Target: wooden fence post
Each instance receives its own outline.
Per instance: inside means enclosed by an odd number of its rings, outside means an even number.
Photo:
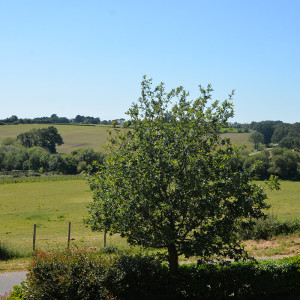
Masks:
[[[71,228],[71,222],[69,222],[68,236],[68,243],[67,247],[69,250],[70,242]]]
[[[104,233],[104,248],[106,248],[106,233],[107,233],[105,228]]]
[[[33,237],[33,251],[35,251],[36,245],[36,224],[34,224]]]

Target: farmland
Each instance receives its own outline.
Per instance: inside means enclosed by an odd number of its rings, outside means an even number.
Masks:
[[[62,180],[60,181],[36,182],[9,184],[1,184],[0,187],[0,239],[12,247],[24,251],[30,251],[32,248],[32,240],[33,224],[37,224],[37,247],[40,249],[53,249],[66,247],[67,239],[68,222],[72,221],[71,237],[73,246],[82,247],[103,246],[103,234],[96,232],[92,232],[82,221],[87,215],[86,205],[92,201],[92,194],[87,183],[83,180]],[[268,202],[272,205],[270,212],[276,214],[280,220],[286,220],[299,217],[300,211],[300,200],[298,196],[300,193],[300,182],[294,182],[282,181],[280,191],[268,191],[269,198]],[[126,242],[117,236],[108,236],[108,243],[118,245],[118,247],[127,247]]]
[[[55,249],[67,246],[68,223],[70,220],[72,226],[71,231],[72,245],[79,247],[103,246],[103,234],[92,232],[82,221],[87,215],[86,205],[92,200],[92,194],[86,182],[82,180],[67,180],[65,181],[55,181],[28,183],[4,184],[0,185],[0,240],[12,248],[21,250],[28,253],[32,248],[32,242],[33,224],[37,224],[37,248],[42,249]],[[116,243],[121,247],[126,243],[116,236],[107,238],[109,243]]]
[[[103,246],[103,233],[92,232],[88,226],[83,223],[83,219],[87,217],[86,205],[92,201],[92,194],[87,183],[83,180],[74,180],[46,181],[39,179],[39,182],[24,182],[13,184],[0,184],[0,241],[12,249],[16,249],[23,253],[29,253],[32,249],[33,224],[37,224],[37,236],[36,247],[40,250],[65,248],[67,244],[68,224],[71,221],[71,246],[80,248],[99,247]],[[57,148],[59,153],[69,153],[72,149],[80,147],[91,147],[96,150],[105,151],[104,146],[107,142],[107,129],[113,127],[105,126],[89,126],[55,125],[62,136],[65,143]],[[299,217],[300,209],[300,200],[298,196],[300,192],[300,182],[282,181],[281,190],[268,192],[269,197],[268,201],[272,206],[269,212],[278,216],[278,220],[287,220]],[[0,125],[0,144],[4,137],[15,137],[20,133],[28,131],[33,128],[45,128],[51,124],[36,125]],[[250,133],[241,133],[234,132],[222,134],[229,137],[236,146],[246,145],[248,150],[253,149],[253,144],[249,142]],[[107,243],[121,248],[130,248],[125,240],[116,235],[108,237]],[[279,250],[268,252],[260,251],[258,255],[291,253],[281,248],[284,241],[277,247]],[[254,256],[260,245],[250,244],[247,248]],[[8,268],[9,262],[0,262],[0,271]],[[298,237],[293,237],[294,241],[298,243]],[[300,252],[296,245],[297,250],[292,251]]]
[[[107,134],[106,130],[113,127],[112,126],[98,125],[93,126],[59,125],[54,125],[63,138],[64,144],[56,148],[59,153],[68,153],[72,150],[79,147],[90,147],[96,150],[105,151],[104,147],[107,142]],[[15,138],[21,133],[26,132],[34,128],[47,128],[53,124],[24,124],[22,125],[4,125],[0,126],[0,144],[5,137],[10,137]],[[224,133],[223,136],[229,137],[235,145],[239,146],[246,145],[248,149],[253,148],[253,143],[249,142],[249,137],[252,133],[241,133],[234,132],[230,133]]]
[[[63,125],[55,125],[58,131],[61,135],[65,144],[57,147],[57,151],[60,153],[68,153],[72,150],[76,148],[83,147],[90,147],[96,150],[100,150],[104,151],[103,147],[107,142],[107,134],[106,130],[110,127],[101,125],[93,126],[85,126]],[[47,128],[53,124],[25,124],[23,125],[6,125],[0,126],[0,144],[5,137],[10,137],[15,138],[21,133],[26,132],[34,128]]]

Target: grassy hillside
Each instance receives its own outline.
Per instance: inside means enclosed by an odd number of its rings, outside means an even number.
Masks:
[[[253,143],[249,141],[249,138],[252,133],[225,133],[221,135],[224,136],[229,137],[233,144],[240,147],[240,146],[245,145],[247,146],[247,150],[251,150],[252,149],[254,145]]]
[[[107,134],[106,130],[111,126],[104,126],[100,125],[94,126],[85,126],[63,125],[54,125],[63,138],[64,144],[57,147],[57,151],[61,153],[69,153],[72,149],[80,147],[91,147],[98,151],[100,150],[104,151],[103,147],[107,142]],[[45,128],[51,126],[51,124],[25,124],[23,125],[4,125],[0,126],[0,144],[5,137],[11,137],[16,138],[19,134],[30,130],[34,128]]]
[[[63,125],[54,125],[62,136],[65,143],[57,148],[57,151],[61,153],[69,153],[72,149],[80,147],[91,147],[99,151],[105,151],[103,147],[107,142],[107,134],[106,130],[113,127],[109,126],[100,125],[92,126],[85,126]],[[0,144],[5,137],[11,137],[16,138],[20,133],[28,131],[33,128],[43,128],[51,126],[51,124],[25,124],[23,125],[4,125],[0,126]],[[222,135],[230,138],[235,145],[240,146],[245,144],[249,150],[254,145],[248,141],[249,137],[251,133],[226,133]]]

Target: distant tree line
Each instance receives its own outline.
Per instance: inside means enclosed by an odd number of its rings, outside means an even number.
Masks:
[[[50,172],[58,174],[77,174],[86,169],[88,165],[95,161],[102,163],[105,155],[99,151],[95,151],[91,148],[81,148],[72,150],[69,154],[53,154],[42,148],[37,146],[30,148],[26,148],[14,145],[2,145],[0,148],[0,171],[4,172],[16,170],[21,171],[35,171],[41,173],[45,173]]]
[[[263,180],[268,179],[270,175],[274,175],[278,176],[281,180],[300,180],[300,153],[295,151],[284,148],[279,147],[275,147],[270,150],[265,150],[253,155],[246,155],[242,152],[232,160],[232,168],[237,172],[242,170],[255,168],[254,167],[257,162],[260,162],[258,173],[258,179]]]
[[[300,123],[288,124],[290,123],[284,123],[280,121],[264,121],[260,122],[252,122],[249,127],[262,135],[260,139],[262,144],[263,143],[267,145],[276,144],[282,148],[293,149],[299,152],[300,148]]]
[[[32,118],[19,118],[15,115],[12,116],[8,118],[0,120],[0,125],[13,124],[92,124],[111,125],[114,121],[116,125],[123,124],[126,120],[122,118],[113,120],[102,120],[101,121],[99,117],[94,117],[79,115],[72,119],[69,119],[65,117],[60,117],[55,114],[53,114],[49,117],[39,117],[31,119]]]
[[[96,161],[102,164],[105,155],[99,151],[95,151],[91,148],[80,148],[72,150],[70,154],[56,154],[56,145],[60,145],[63,144],[63,139],[54,126],[50,126],[47,128],[35,129],[19,134],[16,139],[9,137],[3,139],[0,149],[0,171],[6,171],[8,172],[16,170],[21,171],[37,171],[41,173],[50,172],[64,174],[76,174],[81,172],[87,168],[87,166]]]

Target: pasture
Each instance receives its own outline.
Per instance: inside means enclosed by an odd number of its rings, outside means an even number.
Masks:
[[[105,152],[105,146],[107,142],[107,138],[108,136],[106,130],[110,128],[111,130],[113,126],[97,125],[93,126],[67,125],[58,125],[54,124],[58,131],[61,135],[65,144],[57,147],[57,151],[60,153],[68,153],[76,148],[83,147],[90,147],[97,151],[101,151]],[[19,134],[30,130],[34,128],[46,128],[53,125],[51,124],[23,124],[21,125],[4,125],[0,126],[0,144],[5,137],[9,137],[16,138]],[[221,134],[223,136],[229,137],[236,146],[246,145],[249,151],[253,147],[253,143],[249,142],[249,137],[252,133],[242,133],[233,132]]]
[[[62,180],[60,181],[55,181],[2,184],[0,186],[0,240],[14,248],[24,251],[30,251],[32,247],[33,224],[37,224],[37,248],[42,249],[50,249],[63,248],[67,246],[68,221],[72,221],[71,236],[73,246],[82,247],[98,247],[103,245],[103,234],[98,232],[93,232],[81,221],[88,216],[86,207],[92,200],[92,194],[87,183],[83,180]],[[276,214],[280,220],[286,220],[300,217],[300,182],[294,182],[282,181],[280,191],[268,191],[269,198],[268,202],[272,205],[270,212]],[[127,246],[126,241],[117,236],[108,236],[108,242],[122,248]]]
[[[60,146],[57,146],[57,151],[60,153],[68,153],[76,148],[83,147],[90,147],[97,151],[105,151],[104,147],[107,142],[107,134],[106,130],[113,127],[103,125],[87,126],[63,125],[55,125],[54,125],[63,138],[64,144]],[[19,134],[30,130],[34,128],[46,128],[53,125],[51,124],[23,124],[21,125],[4,125],[0,126],[0,144],[5,137],[9,137],[16,138]]]
[[[83,180],[66,180],[62,181],[35,182],[11,184],[1,184],[0,189],[0,240],[6,244],[10,248],[17,249],[24,252],[29,252],[32,250],[33,228],[33,224],[37,224],[37,233],[36,248],[41,250],[65,248],[67,246],[68,228],[68,222],[71,221],[71,246],[80,248],[96,247],[103,246],[103,234],[98,232],[92,232],[88,226],[83,223],[83,219],[87,217],[87,212],[86,205],[92,201],[92,194],[87,183]],[[118,244],[119,247],[127,246],[126,242],[117,236],[107,236],[107,243]]]
[[[284,181],[280,181],[280,190],[276,191],[268,191],[269,198],[268,203],[272,205],[268,213],[274,213],[272,214],[277,215],[279,220],[287,220],[291,219],[300,218],[300,182]]]

